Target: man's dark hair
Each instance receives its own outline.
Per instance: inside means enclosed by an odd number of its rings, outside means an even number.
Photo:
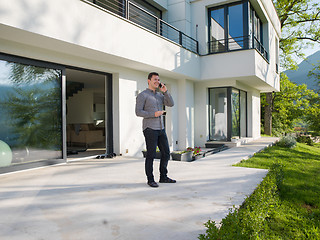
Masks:
[[[152,72],[148,74],[148,78],[150,81],[153,75],[159,76],[160,75],[156,72]]]

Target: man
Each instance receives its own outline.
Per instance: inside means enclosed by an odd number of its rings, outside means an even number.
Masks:
[[[167,170],[168,161],[170,157],[170,151],[166,133],[164,129],[163,116],[166,112],[162,110],[164,105],[171,107],[174,105],[172,97],[164,84],[160,84],[159,74],[155,72],[151,72],[148,76],[148,88],[139,94],[136,99],[136,115],[143,118],[143,132],[145,139],[147,150],[147,155],[145,161],[145,170],[147,177],[147,184],[151,187],[158,187],[159,185],[155,182],[153,174],[153,163],[156,153],[157,145],[159,148],[161,153],[160,166],[160,183],[175,183],[177,180],[170,179],[167,175],[168,171]],[[160,92],[156,91],[159,87]]]

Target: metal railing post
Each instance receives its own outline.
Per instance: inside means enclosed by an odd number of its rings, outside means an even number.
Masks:
[[[179,43],[182,47],[182,33],[183,32],[179,31]]]
[[[125,18],[128,19],[129,19],[129,1],[127,0],[125,0]]]
[[[161,35],[160,24],[161,24],[160,19],[161,18],[156,18],[157,20],[157,32],[160,36]]]

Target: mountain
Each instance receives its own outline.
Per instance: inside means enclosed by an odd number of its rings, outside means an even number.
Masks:
[[[296,83],[297,85],[306,84],[309,90],[310,89],[318,89],[316,81],[315,82],[316,78],[313,76],[308,76],[308,74],[314,67],[314,65],[316,65],[320,63],[320,51],[318,51],[313,54],[309,56],[303,61],[298,65],[298,69],[296,70],[288,70],[284,71],[284,72],[292,82]]]

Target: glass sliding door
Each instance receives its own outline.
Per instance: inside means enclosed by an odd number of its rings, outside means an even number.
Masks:
[[[247,93],[243,91],[240,90],[240,137],[247,137]]]
[[[231,137],[240,137],[240,107],[239,90],[235,89],[232,89],[231,98],[231,112],[232,126],[232,130]]]
[[[0,60],[0,140],[1,150],[6,149],[6,153],[2,152],[2,154],[7,154],[6,161],[0,161],[0,167],[4,167],[38,161],[63,158],[62,147],[62,94],[62,79],[62,70],[49,67],[41,67],[33,65],[29,65],[11,61]]]
[[[209,123],[210,127],[209,128],[210,140],[222,141],[226,141],[227,139],[227,88],[212,88],[214,89],[209,89]]]
[[[230,141],[232,137],[240,138],[243,137],[247,137],[247,92],[230,87],[223,88],[210,88],[209,91],[209,141]]]

